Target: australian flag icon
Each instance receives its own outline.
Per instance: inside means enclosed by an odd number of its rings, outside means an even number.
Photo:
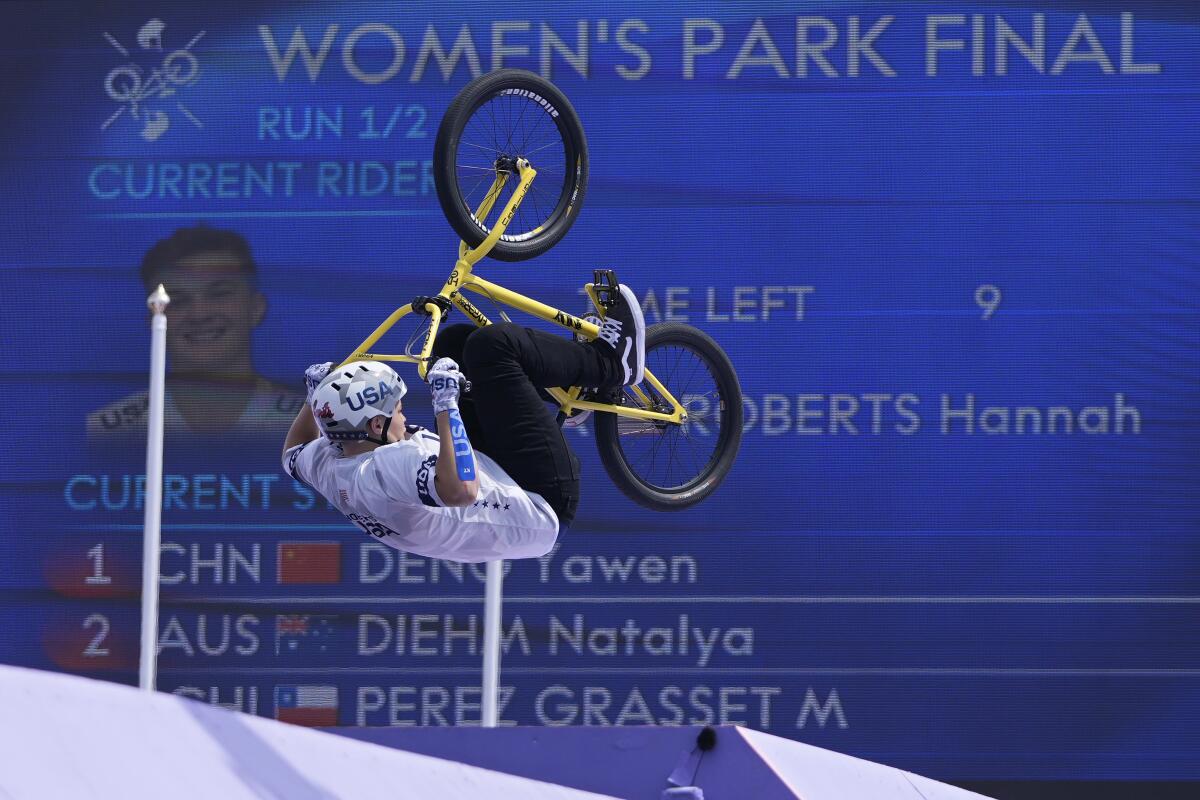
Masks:
[[[319,655],[331,653],[334,645],[336,616],[328,615],[276,615],[275,655]]]

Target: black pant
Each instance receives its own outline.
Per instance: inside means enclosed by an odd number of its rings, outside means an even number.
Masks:
[[[610,386],[618,369],[614,359],[606,357],[598,347],[505,322],[479,328],[469,325],[451,325],[439,331],[432,354],[434,358],[453,357],[473,387],[460,399],[460,413],[474,447],[496,461],[523,489],[541,495],[554,510],[564,528],[573,520],[580,496],[580,467],[538,388],[543,387]]]

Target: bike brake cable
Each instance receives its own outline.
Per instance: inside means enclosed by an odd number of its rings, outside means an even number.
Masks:
[[[492,303],[500,317],[506,322],[512,323],[511,319],[500,304],[492,295],[486,287],[472,283],[471,285],[477,288],[482,293],[487,296]]]
[[[432,323],[432,318],[427,317],[426,322],[422,325],[417,327],[410,336],[405,346],[404,354],[407,356],[419,359],[421,353],[417,352],[413,352],[413,348],[419,337],[422,337],[426,330]]]

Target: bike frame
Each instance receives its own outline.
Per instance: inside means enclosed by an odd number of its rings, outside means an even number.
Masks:
[[[436,337],[443,318],[443,307],[436,300],[456,307],[479,327],[492,324],[491,320],[462,293],[467,292],[488,296],[494,301],[593,339],[599,335],[599,326],[510,290],[474,274],[475,264],[493,248],[514,216],[537,173],[527,160],[518,159],[519,183],[488,236],[474,250],[461,241],[455,267],[435,298],[429,298],[422,309],[414,309],[412,302],[397,308],[342,363],[362,359],[416,363],[421,377],[425,376]],[[584,410],[607,412],[645,420],[681,424],[688,418],[682,405],[647,368],[644,379],[672,409],[670,413],[650,410],[652,402],[640,386],[628,387],[647,409],[580,399],[581,387],[547,389],[567,415]],[[430,321],[419,356],[375,353],[370,350],[400,319],[414,312],[429,315]],[[475,213],[476,219],[485,220],[511,174],[499,170],[483,202]],[[601,307],[595,284],[587,284],[585,288],[595,307]]]

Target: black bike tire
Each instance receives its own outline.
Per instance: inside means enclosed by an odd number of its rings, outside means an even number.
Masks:
[[[510,89],[524,89],[548,101],[558,114],[556,120],[563,142],[567,162],[574,161],[576,170],[566,172],[573,178],[562,192],[552,220],[541,232],[523,241],[498,241],[489,253],[490,257],[503,261],[522,261],[545,253],[564,237],[578,216],[585,196],[588,179],[588,149],[582,125],[575,110],[561,90],[537,74],[520,69],[500,69],[474,78],[457,94],[442,118],[435,141],[433,172],[436,191],[445,217],[457,234],[471,247],[477,247],[488,234],[477,224],[462,197],[455,170],[456,155],[461,135],[473,113],[498,92]]]
[[[595,435],[601,461],[610,478],[625,495],[638,504],[657,511],[678,511],[689,507],[705,499],[716,490],[728,474],[736,458],[742,437],[743,413],[740,384],[731,361],[720,346],[707,334],[691,326],[675,322],[650,325],[646,331],[646,346],[647,352],[662,344],[676,344],[688,347],[702,357],[711,366],[726,405],[722,418],[722,427],[717,446],[718,455],[703,473],[684,485],[673,490],[664,490],[641,480],[626,461],[618,440],[618,415],[610,412],[596,412],[595,417]],[[669,392],[672,386],[665,384]]]

